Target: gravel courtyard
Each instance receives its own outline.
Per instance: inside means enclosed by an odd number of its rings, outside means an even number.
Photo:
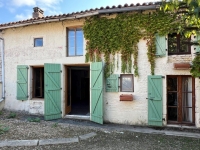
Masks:
[[[36,116],[32,116],[21,112],[17,113],[13,113],[4,110],[0,112],[0,141],[11,140],[25,140],[40,139],[63,138],[71,138],[79,136],[88,133],[95,132],[97,135],[93,137],[86,140],[82,140],[77,143],[64,144],[52,145],[39,146],[23,147],[6,147],[0,148],[2,150],[44,150],[55,149],[61,150],[65,149],[72,150],[89,150],[87,149],[96,150],[132,150],[136,149],[147,150],[161,149],[166,150],[173,149],[181,150],[179,149],[188,150],[200,150],[200,138],[194,138],[171,136],[159,134],[155,134],[139,133],[128,131],[124,128],[125,129],[111,128],[107,129],[106,127],[102,127],[94,123],[90,123],[89,121],[85,121],[75,120],[65,121],[66,119],[51,121],[44,121],[42,116],[39,120]]]

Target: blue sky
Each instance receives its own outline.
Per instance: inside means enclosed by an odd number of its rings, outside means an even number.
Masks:
[[[115,5],[116,6],[120,4],[123,5],[127,3],[128,4],[134,3],[133,4],[139,3],[141,4],[145,2],[155,2],[160,0],[0,0],[0,24],[4,23],[13,22],[26,19],[31,18],[33,10],[33,7],[40,7],[43,11],[44,9],[44,14],[45,16],[62,14],[66,13],[70,13],[84,10],[92,8],[100,8],[101,6],[105,7],[106,6],[111,6]]]

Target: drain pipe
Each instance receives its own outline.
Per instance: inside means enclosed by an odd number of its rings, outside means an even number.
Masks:
[[[1,68],[2,66],[2,98],[0,100],[1,103],[4,99],[5,101],[5,74],[4,59],[4,39],[2,38],[0,38],[0,43],[1,57],[1,62],[2,60],[1,64],[2,62]]]

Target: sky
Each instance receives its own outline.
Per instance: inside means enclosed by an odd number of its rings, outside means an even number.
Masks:
[[[37,7],[41,8],[44,12],[45,16],[71,13],[73,12],[82,11],[93,8],[93,9],[103,7],[116,5],[115,6],[121,5],[128,4],[130,5],[131,3],[135,4],[139,3],[142,4],[145,2],[156,2],[161,0],[0,0],[0,24],[4,23],[13,22],[21,20],[29,19],[32,17],[33,7]]]

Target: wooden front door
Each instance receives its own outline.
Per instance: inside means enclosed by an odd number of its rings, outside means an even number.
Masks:
[[[103,63],[101,62],[95,62],[91,63],[91,120],[94,122],[101,124],[103,124]]]
[[[162,89],[163,89],[162,82],[162,76],[160,75],[152,75],[148,76],[148,125],[157,126],[162,126],[162,110],[163,104],[162,100],[163,98]]]
[[[167,119],[168,123],[179,124],[186,124],[191,125],[195,123],[195,89],[194,84],[195,86],[195,80],[193,77],[189,76],[167,76]]]
[[[62,113],[61,108],[61,65],[59,64],[44,64],[44,69],[45,75],[44,73],[45,82],[44,80],[45,88],[45,92],[44,97],[45,95],[44,107],[45,105],[44,114],[45,120],[51,120],[61,118]]]

